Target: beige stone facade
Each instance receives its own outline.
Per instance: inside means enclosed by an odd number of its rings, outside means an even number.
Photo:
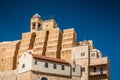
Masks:
[[[74,28],[68,29],[66,29],[62,31],[59,28],[55,20],[42,20],[40,16],[41,15],[35,14],[31,19],[30,32],[22,33],[22,39],[17,41],[5,42],[0,42],[0,71],[12,70],[20,68],[19,67],[19,60],[22,55],[25,52],[29,50],[31,50],[35,53],[32,54],[35,54],[48,57],[65,60],[67,62],[72,65],[74,63],[81,66],[80,71],[81,69],[81,75],[79,75],[79,78],[74,77],[76,76],[71,76],[71,78],[65,78],[61,76],[56,76],[46,75],[50,78],[47,80],[58,80],[59,77],[59,80],[101,80],[110,80],[110,65],[108,57],[102,57],[102,53],[97,49],[96,49],[92,40],[86,40],[79,42],[77,42],[77,37]],[[20,74],[18,76],[21,76],[21,78],[19,77],[18,80],[27,80],[27,78],[30,78],[30,80],[40,80],[40,78],[38,78],[38,75],[42,75],[40,74],[36,75],[36,72],[32,71],[28,71]]]

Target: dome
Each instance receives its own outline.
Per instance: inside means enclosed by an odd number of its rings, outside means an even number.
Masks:
[[[41,18],[41,17],[37,12],[34,16],[33,14],[33,18]]]

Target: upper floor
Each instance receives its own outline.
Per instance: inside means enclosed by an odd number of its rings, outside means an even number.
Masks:
[[[59,59],[52,58],[38,55],[36,54],[32,54],[35,53],[31,50],[28,51],[23,54],[22,55],[19,60],[18,73],[18,75],[28,71],[32,71],[39,72],[41,73],[54,75],[54,74],[56,75],[69,77],[74,76],[80,77],[81,75],[81,69],[80,65],[74,64],[71,65],[71,64],[63,60]]]

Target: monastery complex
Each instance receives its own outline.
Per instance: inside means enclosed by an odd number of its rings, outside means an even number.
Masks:
[[[9,71],[16,71],[16,74],[14,74],[14,79],[11,78],[7,79],[3,79],[6,78],[0,75],[0,80],[110,80],[110,65],[108,57],[103,57],[101,51],[95,48],[94,44],[92,40],[86,40],[78,42],[77,41],[77,37],[74,28],[66,29],[65,28],[62,32],[60,29],[54,19],[48,20],[43,20],[39,14],[35,14],[31,19],[30,32],[28,32],[22,33],[22,38],[21,40],[6,42],[0,42],[0,72]]]

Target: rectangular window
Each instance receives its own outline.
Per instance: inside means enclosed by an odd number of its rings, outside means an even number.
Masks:
[[[57,65],[55,64],[53,64],[53,69],[57,69]]]
[[[64,70],[65,68],[63,64],[61,67],[61,70]]]
[[[85,53],[81,53],[81,56],[85,56]]]
[[[25,68],[25,64],[24,65],[23,63],[22,68]]]
[[[75,68],[73,68],[73,72],[75,72]]]
[[[92,52],[91,57],[94,57],[95,55],[95,53],[93,53]]]
[[[35,65],[37,65],[38,61],[36,59],[35,61]]]
[[[82,67],[81,70],[83,72],[85,72],[85,67]]]

